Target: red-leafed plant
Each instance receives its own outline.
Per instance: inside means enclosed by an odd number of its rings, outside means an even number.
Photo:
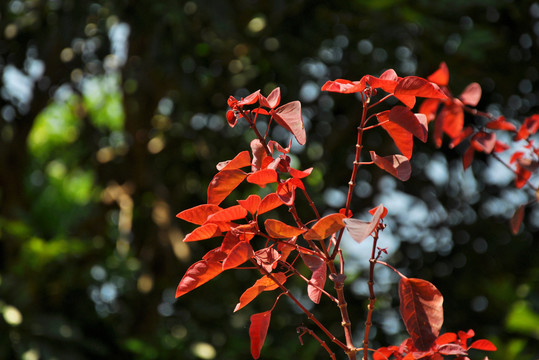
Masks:
[[[503,118],[494,118],[471,108],[479,103],[480,85],[472,84],[456,99],[447,88],[449,74],[444,63],[439,70],[427,79],[414,76],[400,77],[391,69],[378,77],[367,75],[358,81],[341,80],[327,81],[321,90],[346,94],[356,93],[362,105],[361,115],[357,122],[357,143],[345,207],[338,212],[321,217],[303,180],[311,174],[312,168],[302,170],[291,167],[290,148],[269,139],[270,127],[276,124],[291,133],[300,145],[306,144],[306,135],[299,100],[281,105],[281,91],[278,87],[266,97],[257,91],[242,99],[229,98],[226,119],[232,128],[239,121],[246,121],[255,135],[248,150],[239,153],[233,159],[217,164],[217,172],[207,188],[207,203],[180,212],[177,217],[198,226],[184,238],[185,242],[219,238],[220,244],[188,269],[177,287],[176,298],[184,295],[230,269],[256,269],[259,279],[241,295],[234,311],[239,311],[263,292],[278,290],[274,306],[265,312],[252,314],[249,331],[252,358],[258,359],[269,328],[272,311],[281,296],[286,296],[302,310],[314,326],[314,330],[306,325],[298,325],[299,340],[307,334],[317,340],[332,359],[337,359],[332,347],[337,347],[351,359],[356,359],[359,352],[367,360],[369,352],[374,359],[441,359],[446,355],[466,360],[469,349],[495,351],[495,346],[487,340],[478,340],[468,345],[466,341],[474,335],[474,331],[439,334],[444,320],[442,294],[427,280],[408,278],[380,259],[386,250],[378,246],[379,233],[385,229],[384,218],[389,210],[382,205],[373,208],[369,220],[352,218],[350,207],[360,166],[375,165],[402,181],[410,179],[414,137],[426,143],[429,122],[435,120],[434,139],[437,146],[441,146],[442,134],[448,134],[453,146],[469,138],[469,147],[465,155],[465,166],[469,166],[476,151],[493,155],[510,147],[496,140],[493,130],[515,131],[515,139],[529,141],[525,151],[515,152],[507,165],[515,171],[517,187],[522,187],[536,168],[538,151],[529,137],[539,129],[539,115],[533,115],[526,120],[519,130]],[[410,338],[400,345],[373,349],[369,348],[369,336],[376,299],[374,291],[374,273],[376,265],[388,266],[400,276],[399,288],[400,312]],[[356,243],[372,238],[368,284],[370,296],[362,344],[358,347],[354,342],[344,289],[345,272],[341,242],[345,230]],[[334,302],[342,320],[343,335],[334,334],[287,288],[287,279],[293,276],[304,280],[309,300],[317,304],[323,296]],[[392,139],[400,153],[383,155],[369,150],[370,161],[363,160],[363,137],[368,131],[381,126]],[[243,181],[263,187],[271,187],[270,193],[262,198],[257,192],[235,202],[229,200],[226,206],[220,206]],[[464,112],[485,117],[490,121],[481,127],[464,127]],[[306,199],[312,211],[308,214],[299,214],[295,204],[298,195]],[[402,103],[378,112],[373,110],[391,96]],[[286,208],[291,215],[288,222],[277,216],[276,208]],[[417,98],[425,98],[418,113],[412,111]],[[265,131],[261,131],[260,117],[268,119]],[[512,221],[512,229],[518,229],[523,218]],[[329,279],[333,287],[325,286]]]

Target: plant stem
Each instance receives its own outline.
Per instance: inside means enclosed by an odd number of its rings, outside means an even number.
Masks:
[[[374,268],[376,263],[376,259],[375,255],[376,251],[376,247],[378,239],[378,229],[376,229],[373,238],[373,243],[371,256],[370,261],[368,286],[369,288],[369,298],[368,311],[367,318],[365,324],[365,330],[363,344],[364,349],[368,349],[369,338],[369,334],[372,323],[372,314],[375,306],[376,298],[374,291]],[[363,359],[367,360],[368,352],[365,350],[363,352]]]

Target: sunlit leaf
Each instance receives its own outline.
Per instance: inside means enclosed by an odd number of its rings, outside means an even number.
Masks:
[[[207,192],[208,199],[208,203],[218,205],[244,180],[247,175],[246,173],[238,169],[231,170],[223,170],[217,173],[209,184]]]
[[[270,183],[274,183],[278,181],[278,176],[277,172],[273,169],[261,169],[252,173],[247,176],[247,182],[252,183],[258,185],[262,187]]]
[[[440,86],[447,86],[449,82],[449,72],[446,62],[441,62],[443,63],[440,63],[439,67],[434,73],[427,77],[427,81],[428,80]]]
[[[376,209],[370,222],[355,219],[347,218],[343,219],[346,228],[353,240],[360,244],[363,241],[372,234],[378,225],[380,220],[387,212],[386,208],[381,204]]]
[[[247,215],[247,210],[240,205],[235,205],[228,208],[223,209],[218,212],[213,214],[208,217],[207,222],[214,222],[212,223],[221,222],[225,222],[245,218]]]
[[[425,114],[415,114],[406,107],[402,106],[394,106],[389,112],[388,120],[392,122],[399,125],[405,129],[423,142],[426,142],[428,136],[427,121]]]
[[[288,170],[289,173],[292,177],[297,178],[299,179],[304,178],[311,174],[311,173],[313,169],[312,167],[302,171],[289,167]]]
[[[201,260],[192,265],[187,271],[181,280],[177,288],[175,297],[177,298],[209,281],[218,275],[223,271],[221,263],[217,261]]]
[[[516,126],[506,120],[505,116],[501,116],[494,120],[489,122],[484,126],[489,129],[499,130],[503,130],[515,132],[516,130]]]
[[[268,235],[274,238],[289,238],[300,235],[305,232],[305,230],[295,227],[286,224],[278,220],[272,219],[267,219],[264,224],[266,231]]]
[[[472,163],[474,158],[475,152],[475,150],[473,146],[469,146],[465,152],[463,156],[463,168],[466,169],[471,166]]]
[[[443,130],[449,137],[454,138],[459,136],[462,131],[464,124],[464,114],[462,108],[458,103],[452,103],[443,107],[436,121],[441,121]]]
[[[249,242],[241,241],[233,247],[230,251],[227,257],[224,261],[222,265],[223,270],[234,268],[244,263],[254,256],[254,252]]]
[[[255,214],[261,202],[261,197],[255,194],[254,195],[250,195],[247,199],[243,200],[238,200],[239,205],[241,206],[251,214]]]
[[[489,154],[493,151],[496,144],[496,135],[493,133],[488,133],[481,131],[475,134],[472,138],[471,142],[475,150],[485,152],[483,153]]]
[[[190,233],[186,235],[183,241],[188,242],[198,241],[207,239],[221,235],[221,232],[218,224],[208,223],[197,228]]]
[[[234,159],[218,163],[217,166],[217,170],[221,171],[222,170],[230,170],[237,169],[251,165],[251,160],[250,156],[249,151],[241,151]]]
[[[425,115],[429,124],[432,121],[436,118],[438,108],[441,103],[442,102],[438,99],[425,99],[421,104],[420,109],[419,107],[419,112]]]
[[[443,323],[443,297],[433,284],[425,280],[419,279],[401,277],[399,284],[400,312],[408,332],[416,348],[421,351],[428,351],[436,340]]]
[[[209,216],[223,209],[217,205],[209,204],[202,204],[189,209],[183,211],[175,216],[184,220],[198,225],[202,225],[206,221]]]
[[[303,236],[307,240],[321,240],[326,238],[335,233],[344,227],[343,219],[346,217],[343,214],[337,213],[335,214],[331,214],[324,217],[317,221]]]
[[[497,349],[495,345],[491,342],[488,340],[484,339],[480,339],[473,342],[469,347],[469,349],[474,349],[486,351],[496,351]]]
[[[248,304],[253,300],[261,293],[265,291],[270,291],[278,288],[280,286],[270,277],[266,275],[261,278],[257,280],[253,286],[249,288],[241,295],[239,303],[235,306],[234,312],[239,310]],[[281,272],[272,274],[272,275],[280,284],[284,284],[286,282],[287,278],[285,274]]]
[[[284,204],[276,193],[270,193],[262,199],[257,211],[257,215],[259,215],[265,213],[274,209]]]
[[[399,149],[406,158],[410,159],[412,155],[413,151],[413,138],[412,134],[407,130],[401,126],[394,123],[390,121],[387,121],[389,112],[387,111],[376,115],[378,120],[384,129],[390,135],[398,149]]]
[[[337,79],[333,81],[328,81],[322,86],[321,90],[326,91],[344,93],[353,93],[364,90],[360,86],[359,82],[354,82],[344,79]]]
[[[481,87],[478,83],[474,82],[470,84],[469,84],[460,95],[459,97],[464,104],[475,107],[479,102],[481,98],[482,92]]]
[[[278,106],[280,102],[281,96],[280,88],[276,87],[270,94],[267,98],[261,95],[260,98],[260,105],[265,107],[272,108],[272,109]]]
[[[251,354],[255,360],[260,357],[260,353],[266,337],[271,317],[271,310],[261,313],[253,314],[250,319],[251,322],[249,330],[249,334],[251,343]]]

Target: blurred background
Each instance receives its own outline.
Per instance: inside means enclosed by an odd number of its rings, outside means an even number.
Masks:
[[[325,2],[302,0],[180,1],[3,0],[0,9],[0,359],[249,359],[249,315],[270,309],[276,294],[268,292],[237,313],[232,313],[241,293],[259,277],[252,271],[231,271],[175,301],[175,288],[188,267],[219,242],[215,239],[186,245],[181,240],[194,226],[174,218],[179,211],[206,202],[206,187],[216,171],[214,165],[247,148],[252,135],[241,124],[230,130],[224,116],[228,95],[243,96],[260,88],[266,96],[275,86],[281,86],[283,102],[301,100],[309,139],[305,147],[293,146],[293,165],[298,168],[316,167],[305,183],[321,214],[343,207],[350,172],[360,106],[355,96],[319,92],[325,80],[340,78],[358,80],[365,74],[377,75],[392,67],[400,75],[428,76],[445,60],[451,73],[450,88],[458,95],[469,82],[478,81],[485,92],[478,107],[517,122],[539,110],[539,2],[510,0],[353,0]],[[472,353],[471,358],[534,360],[539,354],[539,206],[528,206],[522,230],[514,237],[507,222],[517,207],[535,197],[531,189],[514,190],[511,173],[490,158],[479,156],[470,171],[463,172],[460,157],[464,149],[436,149],[431,141],[414,146],[412,179],[403,184],[374,167],[361,168],[352,211],[360,218],[381,201],[390,211],[380,245],[389,249],[385,259],[407,275],[432,281],[443,293],[446,318],[443,331],[475,330],[478,338],[489,338],[499,347],[496,354]],[[295,328],[309,320],[283,298],[274,312],[262,359],[327,359],[327,354],[308,336],[300,347]],[[377,308],[374,321],[372,347],[399,344],[407,335],[398,313],[396,276],[380,266],[376,273]],[[366,268],[370,251],[347,240],[344,245],[347,258],[347,296],[356,338],[361,339],[367,301]],[[312,311],[340,337],[340,320],[334,304],[324,300]],[[395,152],[391,139],[383,132],[371,132],[366,139],[366,147],[386,156]],[[292,289],[308,305],[304,284],[291,282]],[[253,188],[243,185],[233,194],[237,200],[247,195]],[[285,144],[289,136],[276,128],[271,136]],[[311,214],[303,203],[299,213]]]

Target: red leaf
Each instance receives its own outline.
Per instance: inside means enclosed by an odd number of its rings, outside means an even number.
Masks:
[[[259,358],[260,356],[261,349],[265,341],[271,317],[271,310],[261,313],[253,314],[250,319],[251,323],[249,330],[249,334],[251,342],[251,354],[255,360]]]
[[[298,187],[304,190],[304,186],[301,180],[296,178],[290,178],[283,183],[279,183],[277,189],[276,193],[281,201],[288,206],[292,206],[295,200],[295,189]]]
[[[501,141],[497,140],[493,151],[496,153],[502,152],[510,148],[510,146]]]
[[[218,171],[225,170],[230,170],[237,169],[251,165],[251,160],[250,156],[249,151],[246,150],[239,153],[234,159],[218,163],[216,167]]]
[[[279,125],[290,131],[294,136],[300,145],[304,145],[306,141],[306,135],[303,121],[301,111],[301,103],[298,101],[294,101],[281,106],[276,109],[271,111],[271,114]]]
[[[337,79],[333,81],[328,81],[322,86],[321,90],[326,91],[344,93],[353,93],[361,91],[365,88],[361,89],[359,82],[353,82],[349,80],[341,79]]]
[[[468,137],[473,134],[474,130],[472,127],[466,126],[457,137],[453,138],[450,144],[449,143],[449,148],[451,148],[451,149],[455,147]]]
[[[209,216],[223,209],[217,205],[209,204],[202,204],[204,205],[199,205],[189,209],[183,211],[175,216],[184,220],[198,225],[202,225],[206,221]]]
[[[469,146],[467,150],[465,152],[463,156],[463,168],[466,169],[472,164],[474,158],[475,150],[473,146]]]
[[[208,187],[207,195],[208,197],[208,203],[218,205],[244,180],[247,175],[246,173],[238,169],[234,169],[232,170],[223,170],[216,174],[210,183]]]
[[[247,176],[247,182],[255,184],[260,186],[261,187],[265,187],[266,184],[277,182],[278,180],[278,176],[277,172],[273,169],[262,169],[252,173]]]
[[[467,355],[467,352],[465,348],[458,344],[447,344],[440,346],[437,350],[439,354],[448,355]]]
[[[489,340],[481,339],[473,342],[469,347],[469,349],[474,349],[486,351],[496,351],[497,349],[495,345],[491,342]]]
[[[469,84],[460,95],[459,97],[464,104],[475,107],[479,102],[481,98],[482,92],[481,88],[479,84],[475,82]]]
[[[181,280],[177,288],[176,293],[176,298],[177,298],[209,281],[218,275],[223,271],[221,263],[217,261],[201,260],[192,265],[187,271]]]
[[[197,228],[192,232],[186,235],[186,237],[182,240],[185,242],[190,242],[208,239],[214,237],[221,235],[221,232],[218,225],[213,223],[208,223]]]
[[[305,232],[305,230],[295,227],[286,224],[278,220],[272,219],[267,219],[264,224],[266,231],[268,235],[274,238],[289,238],[300,235]]]
[[[516,141],[524,139],[526,139],[531,135],[535,134],[539,129],[539,114],[535,114],[525,119],[524,123],[521,126],[514,140]]]
[[[259,215],[272,210],[284,204],[276,193],[271,193],[264,197],[259,206],[257,211],[257,215]]]
[[[259,139],[253,139],[250,144],[252,155],[251,171],[255,171],[261,168],[262,164],[262,162],[266,154],[266,150],[262,143]]]
[[[217,223],[218,222],[225,222],[245,218],[247,215],[247,210],[240,205],[235,205],[228,208],[222,210],[208,217],[207,222]]]
[[[251,246],[248,242],[241,241],[233,247],[227,257],[224,261],[222,265],[223,270],[226,270],[237,267],[247,261],[254,256],[254,252]]]
[[[427,119],[427,122],[430,122],[436,118],[438,107],[440,105],[441,101],[437,99],[425,99],[422,103],[419,109],[419,112],[425,115]]]
[[[442,345],[454,342],[457,340],[457,336],[456,333],[450,333],[445,333],[439,336],[436,340],[436,344],[441,345]]]
[[[428,134],[427,125],[427,120],[425,114],[415,114],[410,111],[407,107],[401,106],[394,106],[389,112],[389,121],[399,125],[405,129],[423,142],[426,142]]]
[[[374,216],[372,217],[378,217],[381,219],[385,218],[385,217],[388,213],[387,207],[386,209],[383,205],[384,204],[380,204],[380,205],[374,208],[369,210],[369,213]],[[374,220],[376,218],[373,218],[373,219]]]
[[[525,212],[525,205],[521,205],[515,212],[513,216],[511,217],[510,221],[510,225],[512,233],[515,235],[517,234],[519,230],[523,220]]]
[[[411,166],[408,160],[405,156],[401,155],[394,155],[383,157],[378,156],[374,151],[370,151],[371,158],[376,165],[402,181],[405,181],[409,179],[411,174]]]
[[[331,214],[324,217],[319,220],[313,225],[311,229],[306,232],[303,236],[306,240],[322,240],[326,238],[335,233],[344,227],[343,219],[346,217],[342,214],[337,213]]]
[[[439,67],[434,73],[427,77],[427,81],[428,80],[440,86],[447,86],[449,82],[449,73],[448,68],[445,62],[441,62],[443,63],[440,63]]]
[[[323,262],[314,270],[310,280],[313,285],[309,284],[307,288],[309,298],[315,303],[318,304],[320,301],[322,293],[321,289],[323,289],[327,278],[327,273],[326,264]]]
[[[436,121],[441,121],[443,130],[449,137],[454,138],[459,136],[462,131],[464,124],[464,114],[462,108],[458,103],[452,103],[443,107]]]
[[[273,269],[277,266],[277,261],[281,258],[281,254],[273,248],[264,248],[259,250],[255,254],[255,259],[258,264],[263,267],[266,271],[271,273]]]
[[[505,117],[501,115],[498,119],[491,121],[486,124],[486,128],[490,129],[499,130],[516,131],[516,129],[515,125],[507,121]]]
[[[443,307],[442,309],[443,298],[441,294],[434,285],[427,281],[421,279],[407,278],[401,278],[399,282],[400,312],[402,318],[416,348],[421,351],[428,351],[436,340],[443,322]]]
[[[371,235],[378,225],[381,218],[387,214],[387,210],[381,203],[376,209],[370,222],[366,222],[361,220],[348,218],[343,219],[345,226],[353,240],[360,243],[364,240]]]
[[[251,105],[255,103],[259,100],[260,94],[260,90],[258,90],[254,92],[246,97],[241,99],[238,103],[238,105],[242,106],[245,105]]]
[[[280,102],[281,96],[280,87],[276,87],[270,94],[267,98],[261,95],[260,98],[260,105],[263,106],[274,109],[274,108],[278,106]]]
[[[516,188],[520,189],[521,188],[525,185],[532,174],[531,172],[523,167],[519,166],[517,166],[515,184]]]
[[[313,169],[312,167],[302,171],[289,167],[288,168],[288,172],[292,177],[297,178],[299,179],[304,178],[311,174],[311,173]]]
[[[409,76],[399,80],[393,94],[406,105],[411,109],[415,103],[415,97],[421,97],[442,99],[446,99],[447,97],[440,89],[438,86],[425,79],[415,76]]]
[[[239,205],[241,206],[251,214],[254,215],[256,212],[261,202],[261,200],[260,196],[256,195],[250,195],[247,199],[243,200],[238,200]]]
[[[487,133],[481,131],[477,133],[472,137],[471,143],[475,150],[485,152],[483,153],[489,154],[493,151],[496,144],[496,135],[493,133]]]
[[[388,111],[381,113],[377,114],[377,119],[382,125],[382,126],[391,137],[397,147],[402,153],[406,158],[410,159],[412,155],[413,151],[413,137],[411,133],[399,125],[395,124],[390,121],[386,121],[388,118]]]
[[[253,300],[261,293],[265,291],[270,291],[275,289],[279,287],[279,285],[269,277],[265,275],[261,278],[257,280],[253,286],[249,288],[242,294],[240,298],[240,302],[235,306],[234,312],[239,310],[248,304]],[[285,274],[280,272],[280,273],[271,274],[280,284],[284,284],[286,282],[287,278]]]

